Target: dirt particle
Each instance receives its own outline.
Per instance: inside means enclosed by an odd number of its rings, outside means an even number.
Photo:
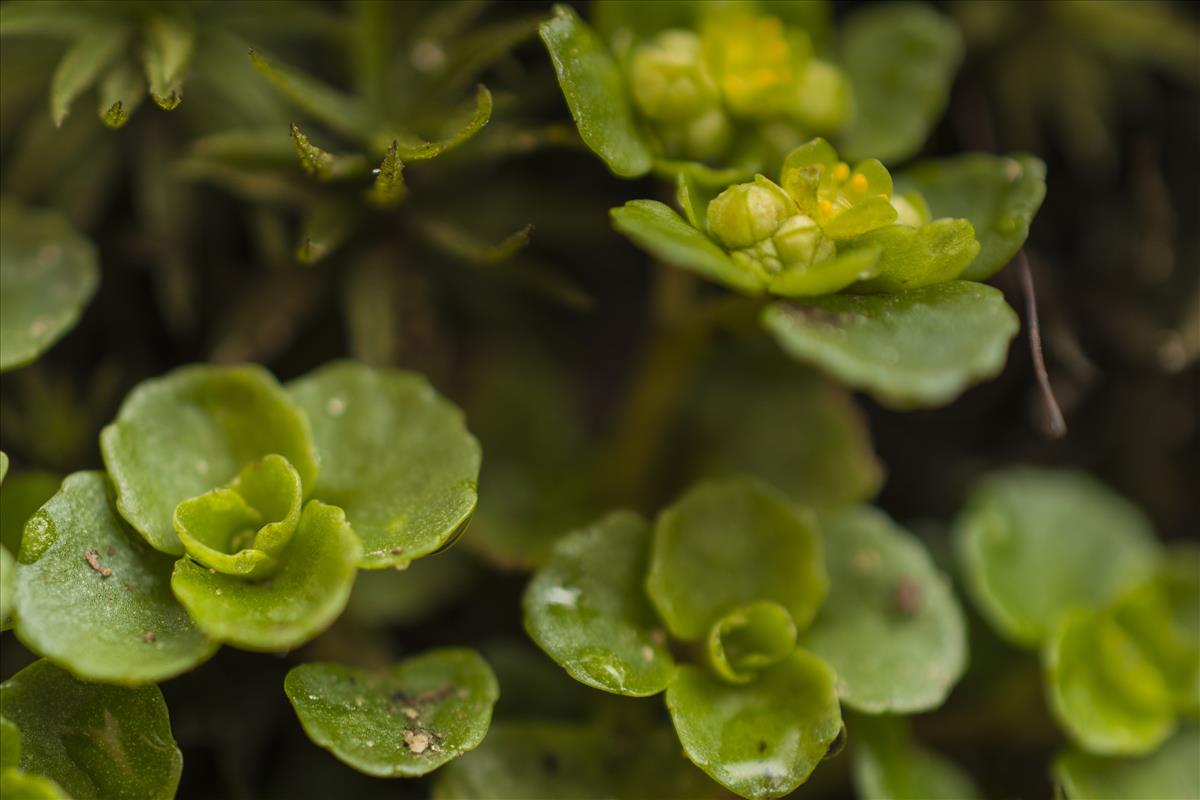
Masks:
[[[135,584],[131,581],[126,580],[123,584],[124,590],[127,592],[131,591],[135,588]]]
[[[395,555],[401,554],[405,549],[401,546],[397,546],[390,549],[390,554]]]
[[[903,577],[897,582],[893,596],[893,601],[897,612],[906,617],[913,616],[921,610],[923,597],[920,584],[909,577]]]
[[[403,734],[403,739],[406,746],[413,754],[420,754],[426,751],[431,746],[431,739],[428,733],[406,729]]]
[[[148,643],[152,643],[156,641],[156,634],[152,631],[147,631],[143,633],[142,638],[143,642]]]
[[[757,745],[757,750],[760,755],[766,752],[768,747],[768,743],[764,740],[760,740]]]
[[[112,575],[112,570],[106,567],[102,567],[99,562],[100,556],[100,551],[93,548],[85,552],[85,559],[92,570],[100,574],[102,578],[106,578]]]
[[[213,568],[209,568],[208,570],[210,574],[216,574],[216,570]]]
[[[654,656],[653,648],[648,645],[644,645],[641,650],[641,655],[644,660],[648,662],[652,661]]]
[[[407,718],[411,720],[415,720],[419,717],[420,713],[417,709],[410,707],[403,707],[402,710],[403,715]]]

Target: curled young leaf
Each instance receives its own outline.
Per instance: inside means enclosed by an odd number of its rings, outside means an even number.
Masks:
[[[492,670],[479,654],[469,649],[444,649],[431,651],[396,664],[384,672],[370,673],[337,664],[314,663],[297,666],[288,673],[283,686],[307,734],[313,741],[359,771],[380,777],[412,777],[426,774],[479,745],[487,731],[500,690]]]
[[[568,534],[556,544],[550,559],[533,578],[524,595],[525,628],[533,640],[575,679],[601,690],[631,696],[648,696],[666,689],[676,666],[666,643],[666,637],[645,594],[645,579],[649,557],[650,527],[633,512],[615,512],[589,527]]]
[[[747,683],[754,679],[759,671],[775,664],[787,657],[796,646],[797,630],[790,613],[779,604],[769,601],[757,601],[739,607],[721,617],[710,629],[706,643],[709,663],[720,677],[733,683]]]

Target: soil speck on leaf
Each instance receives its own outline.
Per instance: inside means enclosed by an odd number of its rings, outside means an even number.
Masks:
[[[426,751],[429,747],[431,743],[430,737],[427,733],[411,730],[405,730],[403,734],[404,743],[409,750],[415,754],[420,754]]]
[[[152,631],[146,631],[142,636],[142,641],[148,643],[152,643],[156,641],[156,634]]]
[[[100,556],[100,551],[93,548],[85,552],[85,559],[92,570],[100,574],[102,578],[106,578],[112,575],[112,570],[106,567],[102,567],[99,562]]]
[[[922,602],[922,594],[920,584],[908,577],[902,577],[897,583],[894,592],[894,602],[896,610],[903,616],[913,616],[921,610]]]

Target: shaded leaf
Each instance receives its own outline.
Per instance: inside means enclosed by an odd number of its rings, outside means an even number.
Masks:
[[[1044,642],[1061,614],[1072,606],[1099,608],[1111,602],[1124,589],[1143,581],[1152,573],[1158,553],[1151,524],[1137,507],[1088,475],[1070,471],[1017,467],[990,475],[974,488],[956,523],[958,555],[968,587],[978,608],[1004,638],[1032,649]]]
[[[288,100],[305,113],[343,134],[354,139],[362,139],[370,120],[369,112],[358,99],[333,88],[323,82],[296,69],[267,59],[264,55],[252,49],[249,54],[253,64]]]
[[[1190,800],[1200,796],[1200,771],[1196,767],[1196,754],[1200,749],[1200,727],[1193,724],[1182,729],[1152,754],[1141,757],[1107,758],[1073,750],[1059,756],[1054,763],[1054,775],[1069,800]]]
[[[305,213],[300,233],[300,241],[296,250],[296,258],[301,264],[312,265],[322,260],[338,249],[352,234],[360,219],[353,205],[346,203],[344,198],[334,196],[320,201]]]
[[[404,162],[399,155],[399,145],[394,139],[389,146],[376,175],[375,179],[367,197],[369,202],[377,207],[384,208],[396,205],[405,197],[407,190],[403,177]]]
[[[127,684],[158,682],[188,671],[211,657],[217,647],[200,632],[171,593],[170,581],[173,559],[154,550],[122,521],[113,505],[109,483],[102,472],[79,472],[67,477],[59,491],[28,521],[19,555],[15,596],[20,610],[15,632],[24,645],[85,680]]]
[[[572,532],[557,543],[550,559],[531,580],[524,594],[524,625],[531,638],[576,680],[605,691],[632,696],[648,696],[664,690],[672,677],[675,664],[644,590],[650,543],[650,526],[638,516],[629,512],[615,512],[586,528]]]
[[[74,100],[93,85],[102,73],[124,50],[129,38],[129,29],[118,25],[104,25],[80,36],[59,61],[51,81],[50,100],[51,116],[55,126],[60,127],[67,116]]]
[[[32,362],[73,327],[96,290],[99,279],[96,250],[93,245],[56,213],[30,210],[6,200],[0,203],[0,372]]]
[[[288,673],[284,688],[306,732],[313,741],[359,771],[381,777],[424,775],[479,745],[487,731],[499,690],[493,671],[477,652],[467,649],[434,650],[393,665],[386,672],[370,673],[337,664],[314,663],[297,666]]]
[[[306,172],[320,180],[325,181],[361,174],[366,171],[366,161],[361,155],[347,155],[337,156],[327,152],[313,144],[294,122],[289,128],[292,141],[301,164]]]
[[[182,769],[182,756],[173,739],[165,703],[157,686],[128,688],[81,682],[43,659],[23,669],[0,686],[0,712],[21,731],[20,770],[53,780],[74,800],[169,800],[175,796]]]
[[[478,571],[471,558],[464,555],[462,550],[454,548],[449,551],[415,561],[402,570],[369,570],[359,574],[343,617],[366,627],[409,626],[422,621],[459,598],[467,588],[474,584]]]
[[[7,629],[10,616],[14,607],[13,599],[15,592],[15,575],[16,563],[14,558],[6,548],[0,545],[0,626],[4,626],[0,630]]]
[[[851,387],[868,391],[884,405],[902,409],[950,403],[971,384],[998,374],[1003,367],[1009,343],[1018,329],[1018,319],[999,291],[987,286],[965,281],[954,281],[888,295],[836,295],[799,302],[773,304],[764,311],[763,324],[787,354],[799,361],[818,366]]]
[[[26,522],[47,500],[57,492],[61,484],[61,475],[35,470],[16,472],[6,478],[0,486],[0,544],[9,550],[14,556],[19,552],[22,535]]]
[[[397,155],[406,161],[428,160],[436,157],[447,151],[457,147],[470,139],[484,127],[490,120],[494,105],[492,95],[486,87],[481,84],[476,89],[473,112],[463,125],[454,133],[445,139],[430,142],[410,141],[410,138],[399,134],[395,136],[385,136],[387,140],[397,142]]]
[[[559,83],[583,141],[601,158],[616,175],[623,177],[637,177],[651,170],[653,158],[649,145],[636,120],[622,73],[616,61],[594,31],[568,5],[555,5],[555,17],[539,26],[539,33],[549,53],[557,74]]]
[[[134,65],[126,60],[122,60],[110,69],[100,83],[98,116],[110,128],[121,128],[145,98],[147,89],[145,81]]]
[[[194,31],[190,22],[174,15],[156,14],[147,21],[145,29],[145,43],[142,53],[146,76],[151,96],[160,107],[171,111],[178,106],[182,98],[182,86],[188,70],[194,47]]]
[[[848,732],[852,740],[853,776],[858,795],[863,800],[978,800],[982,796],[968,774],[944,757],[925,748],[913,740],[906,720],[902,717],[857,715],[848,720]]]
[[[288,393],[310,420],[322,468],[313,495],[343,508],[364,549],[360,566],[371,569],[402,565],[434,552],[450,543],[471,518],[477,501],[476,488],[481,457],[479,444],[466,428],[461,411],[435,392],[424,378],[414,373],[377,369],[350,361],[327,365],[289,384]]]
[[[660,514],[655,525],[647,587],[650,598],[672,635],[689,642],[706,635],[718,618],[739,605],[758,600],[774,600],[790,612],[799,631],[808,627],[823,599],[828,585],[823,561],[819,530],[814,517],[794,506],[770,487],[746,477],[702,483]]]

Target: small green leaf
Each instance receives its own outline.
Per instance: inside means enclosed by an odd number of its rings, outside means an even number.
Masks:
[[[899,194],[916,191],[923,197],[935,217],[965,218],[971,222],[981,247],[978,255],[961,275],[965,279],[983,281],[1006,265],[1025,242],[1033,218],[1040,207],[1046,191],[1044,162],[1032,155],[1001,157],[978,152],[952,158],[921,162],[895,177]]]
[[[839,144],[843,155],[855,160],[874,157],[890,164],[901,161],[918,151],[945,109],[953,79],[963,57],[963,39],[955,25],[928,5],[914,3],[901,3],[862,8],[848,18],[842,34],[842,64],[853,86],[857,116]]]
[[[15,556],[19,551],[24,527],[31,516],[52,496],[58,491],[63,478],[57,474],[36,470],[24,470],[15,473],[4,480],[0,487],[0,544],[6,548]]]
[[[823,519],[826,560],[832,588],[811,629],[801,639],[801,644],[830,664],[838,675],[838,690],[843,703],[866,713],[914,713],[939,707],[962,674],[967,662],[966,631],[962,613],[945,577],[934,566],[918,540],[876,509],[856,508]]]
[[[807,628],[824,598],[828,584],[823,561],[819,530],[814,517],[798,508],[765,484],[746,477],[702,483],[660,514],[656,522],[647,587],[651,599],[672,634],[685,641],[699,640],[721,616],[741,605],[758,600],[774,600],[790,612],[798,630]]]
[[[182,98],[182,89],[194,50],[194,31],[190,22],[172,15],[158,14],[149,19],[146,24],[143,57],[145,72],[151,94],[157,105],[166,110],[172,110],[178,106]]]
[[[597,34],[567,5],[555,5],[555,17],[539,26],[539,33],[549,53],[557,74],[559,83],[583,141],[619,176],[629,178],[646,174],[652,167],[653,155],[635,117],[621,69]]]
[[[157,549],[178,556],[185,551],[173,527],[174,509],[181,502],[230,482],[245,464],[269,454],[282,454],[298,470],[307,496],[317,477],[317,455],[305,413],[295,406],[270,373],[257,366],[216,367],[199,365],[180,368],[136,387],[124,400],[116,419],[100,433],[101,454],[117,491],[117,507],[123,517]]]
[[[73,328],[97,288],[99,272],[95,247],[56,213],[27,209],[8,199],[0,203],[0,372],[30,363]]]
[[[853,776],[858,795],[863,800],[979,800],[982,796],[968,774],[947,759],[922,747],[913,740],[905,718],[890,715],[872,716],[857,715],[848,720],[848,732],[852,742]]]
[[[425,379],[415,373],[378,369],[352,362],[330,364],[289,384],[288,391],[294,402],[308,413],[322,469],[313,495],[343,508],[351,525],[363,544],[362,567],[371,569],[402,565],[447,546],[463,530],[473,514],[477,499],[476,487],[481,458],[479,444],[465,427],[462,412],[435,392]]]
[[[0,796],[7,798],[18,798],[22,800],[68,800],[68,796],[51,780],[43,776],[28,773],[16,768],[5,768],[0,771]]]
[[[1188,556],[1197,557],[1195,551],[1186,551],[1169,554],[1171,570],[1124,593],[1108,611],[1116,622],[1158,671],[1172,696],[1172,704],[1178,712],[1195,713],[1200,710],[1200,627],[1180,618],[1178,611],[1194,615],[1200,606],[1200,565],[1193,560],[1190,564],[1185,560]]]
[[[73,800],[169,800],[175,796],[182,769],[182,756],[173,739],[165,703],[157,686],[130,688],[80,682],[43,659],[23,669],[0,686],[0,713],[21,732],[20,770],[55,781]]]
[[[917,228],[900,225],[891,225],[874,230],[853,240],[851,247],[877,247],[883,250],[872,277],[855,285],[853,291],[861,293],[897,292],[953,280],[959,276],[979,253],[980,246],[971,223],[962,219],[938,219]]]
[[[478,746],[487,732],[500,689],[490,667],[477,652],[467,649],[440,649],[405,660],[380,673],[370,673],[337,664],[313,663],[292,668],[285,679],[285,690],[309,738],[360,772],[381,777],[422,776]]]
[[[291,67],[269,60],[260,53],[252,49],[249,54],[254,67],[269,80],[277,90],[302,111],[340,133],[355,140],[361,139],[369,126],[370,114],[358,99],[333,88],[321,81]]]
[[[186,557],[177,560],[171,580],[172,590],[201,630],[212,638],[247,650],[282,651],[297,647],[325,630],[342,613],[351,592],[362,550],[341,509],[313,500],[305,506],[297,529],[281,561],[282,567],[267,580],[257,582],[208,570]]]
[[[787,659],[764,672],[747,685],[731,685],[694,666],[681,666],[666,693],[666,702],[685,754],[712,778],[735,793],[750,800],[780,797],[794,790],[805,781],[841,733],[842,725],[832,670],[819,659],[798,649]]]
[[[23,644],[85,680],[127,684],[157,682],[179,675],[206,661],[217,649],[196,627],[170,592],[172,559],[152,549],[121,520],[112,504],[111,487],[102,472],[80,472],[67,477],[61,488],[27,524],[20,553],[15,597],[20,611],[15,632]]]
[[[398,134],[387,134],[383,136],[384,141],[397,142],[397,155],[406,161],[428,160],[436,157],[466,142],[478,133],[490,120],[494,104],[491,93],[482,83],[476,87],[473,110],[470,116],[459,129],[445,139],[429,142],[416,140],[409,142],[410,137]]]
[[[1061,614],[1072,606],[1099,608],[1108,604],[1123,590],[1150,577],[1159,554],[1150,522],[1136,506],[1095,480],[1081,473],[1019,467],[992,474],[974,489],[956,523],[957,546],[966,584],[980,610],[1002,636],[1017,644],[1033,648],[1043,643]]]
[[[1200,796],[1200,771],[1196,767],[1196,755],[1200,750],[1200,727],[1193,724],[1180,730],[1152,754],[1141,757],[1114,758],[1097,756],[1074,750],[1061,754],[1054,763],[1054,775],[1069,800],[1192,800]]]
[[[676,667],[666,643],[666,637],[644,592],[650,542],[650,527],[638,516],[629,512],[616,512],[588,527],[568,534],[556,544],[549,562],[533,577],[524,594],[525,627],[531,638],[575,679],[604,691],[631,696],[649,696],[665,689]]]
[[[394,139],[389,146],[377,173],[372,186],[367,195],[368,202],[379,208],[386,208],[394,206],[401,202],[407,193],[407,187],[403,178],[404,163],[399,154],[399,145]]]
[[[311,265],[319,262],[337,250],[352,235],[359,220],[355,206],[346,202],[345,198],[336,195],[320,200],[305,213],[300,233],[300,241],[296,251],[297,262],[306,265]]]
[[[325,181],[362,174],[366,171],[366,161],[361,155],[350,155],[336,156],[323,150],[312,143],[294,122],[289,130],[297,155],[304,170],[317,179]]]
[[[50,96],[51,116],[55,127],[61,127],[74,100],[93,85],[105,69],[123,52],[129,39],[129,29],[119,25],[100,26],[80,36],[60,60],[52,78]]]
[[[1046,643],[1045,655],[1047,692],[1050,707],[1073,740],[1089,752],[1108,755],[1139,755],[1151,752],[1173,732],[1175,723],[1170,687],[1149,656],[1111,614],[1073,608],[1061,617]]]
[[[809,297],[834,293],[860,282],[865,281],[879,274],[883,249],[880,245],[868,245],[856,247],[825,261],[816,263],[806,267],[791,267],[769,279],[768,288],[772,294],[784,297]]]
[[[122,127],[146,96],[146,83],[134,64],[127,60],[122,60],[110,69],[100,83],[99,102],[99,115],[104,124],[113,129]]]
[[[758,672],[783,660],[796,648],[797,630],[790,613],[782,605],[769,601],[757,601],[739,607],[721,617],[711,628],[706,643],[709,664],[719,676],[733,683],[747,683],[756,678]]]
[[[667,264],[695,272],[706,278],[752,295],[762,293],[762,282],[758,275],[737,265],[725,251],[700,230],[690,225],[665,204],[650,200],[632,200],[621,207],[610,210],[613,227],[640,247]]]
[[[899,409],[943,405],[952,401],[972,384],[998,374],[1003,367],[1009,343],[1018,328],[1018,319],[999,291],[974,282],[954,281],[888,295],[836,295],[799,302],[773,304],[764,311],[763,324],[787,354],[799,361],[819,366],[849,386],[870,392],[881,403]]]

